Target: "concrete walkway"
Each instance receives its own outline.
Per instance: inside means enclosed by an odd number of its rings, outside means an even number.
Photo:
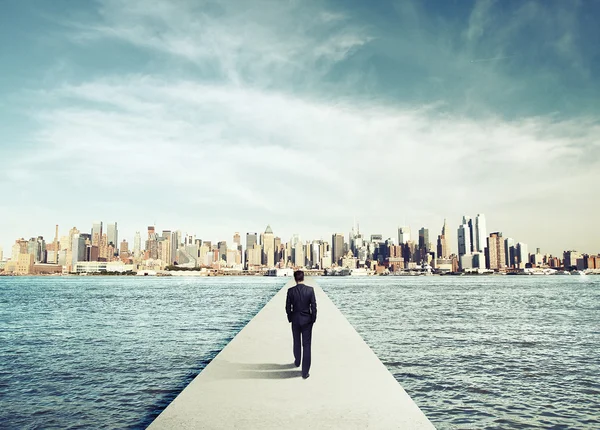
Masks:
[[[265,306],[180,394],[149,427],[149,429],[350,429],[430,429],[435,428],[323,291],[312,280],[306,283],[315,286],[318,314],[317,321],[313,329],[312,362],[309,379],[303,380],[299,368],[294,368],[293,359],[291,327],[285,315],[286,292],[291,283],[278,292]]]

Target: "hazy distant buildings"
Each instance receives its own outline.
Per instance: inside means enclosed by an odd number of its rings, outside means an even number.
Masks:
[[[521,269],[524,269],[529,259],[528,246],[524,243],[518,242],[516,245],[516,257],[517,267]]]
[[[332,264],[341,265],[341,260],[344,255],[344,237],[343,233],[336,233],[332,235]]]
[[[141,253],[141,235],[139,231],[138,230],[135,234],[134,239],[134,246],[133,253],[134,251],[134,256],[136,259],[140,257]]]
[[[477,214],[475,224],[475,234],[476,238],[475,247],[474,251],[481,252],[485,252],[485,248],[487,245],[487,235],[486,222],[484,214]]]
[[[469,229],[469,224],[465,223],[463,217],[463,223],[459,226],[457,231],[458,243],[458,255],[460,256],[472,253],[471,248],[471,235]]]
[[[107,243],[108,245],[112,244],[112,245],[116,246],[119,244],[118,239],[118,234],[117,223],[115,222],[107,224]]]
[[[505,256],[504,241],[500,232],[496,232],[490,234],[487,240],[487,244],[488,268],[492,270],[500,270],[505,268]]]
[[[507,238],[503,241],[505,242],[504,246],[505,250],[505,260],[507,268],[515,268],[519,265],[516,260],[516,248],[514,239],[510,238]]]
[[[275,265],[274,256],[275,258],[275,252],[274,235],[270,225],[268,225],[264,233],[261,235],[262,239],[263,257],[262,264],[272,269]]]
[[[92,226],[91,236],[92,238],[92,245],[95,246],[100,246],[100,241],[103,234],[103,223],[101,222],[94,222]]]
[[[446,219],[444,219],[444,223],[442,228],[441,235],[438,236],[437,245],[437,252],[438,258],[447,259],[450,254],[448,237],[449,231],[447,224]]]
[[[566,270],[570,270],[572,268],[576,268],[577,266],[577,260],[582,258],[581,252],[580,254],[579,252],[572,250],[568,251],[564,251],[563,254],[564,267]]]
[[[398,228],[398,244],[401,245],[406,244],[410,239],[411,241],[410,232],[410,228],[406,226],[402,226]]]
[[[429,239],[429,230],[423,227],[419,231],[419,250],[422,251],[423,255],[429,252],[431,247],[431,245]]]

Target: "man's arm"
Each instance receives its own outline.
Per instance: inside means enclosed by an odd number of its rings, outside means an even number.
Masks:
[[[314,290],[314,287],[312,290],[311,301],[310,303],[312,311],[312,321],[313,323],[316,322],[317,314],[317,309],[316,298]]]
[[[286,310],[288,322],[291,322],[292,308],[292,300],[290,295],[290,291],[289,289],[287,293],[286,304]]]

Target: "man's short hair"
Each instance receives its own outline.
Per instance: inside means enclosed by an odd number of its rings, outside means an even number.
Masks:
[[[304,273],[302,270],[298,270],[294,272],[294,278],[296,282],[300,282],[304,281]]]

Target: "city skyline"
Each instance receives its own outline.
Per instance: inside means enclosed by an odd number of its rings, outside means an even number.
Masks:
[[[319,240],[327,241],[332,247],[333,258],[340,258],[343,252],[334,252],[333,236],[342,235],[342,244],[350,245],[350,238],[357,226],[365,239],[374,235],[381,236],[382,241],[391,240],[396,244],[406,243],[408,239],[419,245],[431,244],[431,250],[440,256],[439,251],[442,246],[440,241],[441,233],[447,228],[446,236],[443,240],[446,257],[451,254],[459,255],[483,253],[483,248],[487,247],[487,240],[491,232],[498,232],[510,240],[519,239],[513,244],[522,243],[528,244],[530,250],[541,249],[543,254],[560,255],[564,252],[570,250],[591,254],[598,253],[598,249],[580,249],[568,245],[557,251],[549,250],[527,241],[525,238],[505,232],[501,228],[488,229],[485,215],[479,213],[474,216],[463,215],[455,226],[445,218],[439,226],[420,225],[418,229],[409,224],[399,225],[391,235],[382,230],[367,231],[363,226],[364,224],[353,219],[352,230],[341,228],[319,235],[295,232],[290,234],[280,233],[281,229],[273,234],[271,240],[279,238],[282,243],[294,243],[298,240],[303,243]],[[238,239],[245,250],[249,234],[254,236],[253,243],[263,244],[264,234],[260,229],[244,231],[239,229],[223,234],[202,234],[206,230],[190,231],[169,225],[163,226],[151,224],[133,230],[129,229],[124,233],[122,227],[115,230],[120,223],[116,221],[91,221],[88,228],[76,225],[68,227],[53,226],[53,235],[34,233],[27,235],[16,235],[5,244],[0,241],[0,249],[3,249],[5,258],[10,257],[10,251],[16,240],[42,237],[48,245],[53,243],[58,227],[58,238],[64,236],[70,229],[75,228],[90,236],[90,241],[98,246],[101,237],[95,237],[96,231],[106,236],[107,245],[113,242],[107,237],[112,234],[120,238],[114,246],[117,251],[123,239],[126,241],[130,250],[133,250],[139,235],[141,249],[145,249],[143,245],[146,237],[146,230],[153,226],[158,237],[164,232],[176,232],[181,235],[180,244],[185,236],[189,236],[214,244],[225,242],[228,246],[233,243],[234,234],[241,235]],[[466,243],[460,233],[463,228],[468,229]],[[477,236],[483,240],[483,247],[478,248]],[[478,229],[477,222],[481,217],[483,225],[482,230]],[[425,240],[421,237],[423,229],[427,236]],[[271,231],[271,224],[267,224],[267,228]],[[174,245],[171,252],[175,253]]]
[[[423,226],[436,230],[445,217],[453,234],[463,214],[486,213],[496,230],[556,254],[567,248],[596,253],[600,238],[595,219],[600,207],[592,188],[600,179],[599,45],[585,41],[600,39],[600,29],[590,17],[600,13],[599,2],[389,1],[370,2],[310,1],[151,2],[110,0],[37,2],[8,1],[0,18],[0,47],[5,65],[0,82],[0,245],[6,250],[15,238],[37,233],[52,238],[54,225],[87,227],[89,218],[118,221],[126,237],[151,224],[227,238],[232,231],[259,231],[265,223],[277,224],[282,235],[326,236],[332,232],[345,231],[355,215],[364,230],[395,238],[398,225],[410,224],[414,237]]]

